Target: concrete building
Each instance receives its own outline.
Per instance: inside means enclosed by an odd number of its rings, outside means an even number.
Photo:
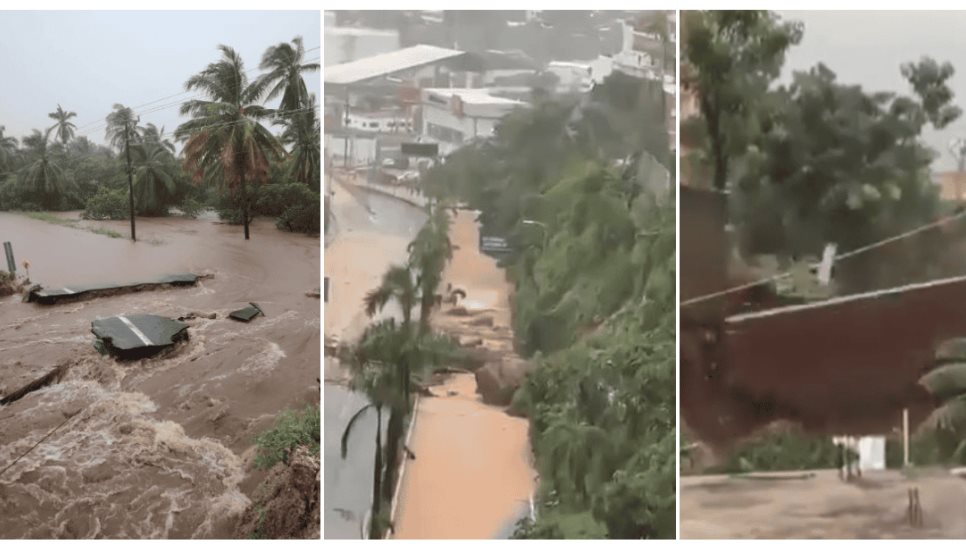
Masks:
[[[326,26],[324,30],[324,67],[350,62],[400,49],[400,39],[398,31],[366,28]]]
[[[519,107],[526,107],[526,102],[494,96],[485,89],[432,88],[423,90],[422,101],[422,127],[421,132],[424,141],[430,141],[440,143],[440,155],[446,155],[475,139],[491,137],[498,123],[508,114]]]
[[[558,78],[556,92],[561,93],[588,92],[596,84],[602,83],[612,72],[614,68],[614,61],[611,57],[600,56],[596,59],[583,61],[553,61],[548,64],[546,70]]]
[[[643,18],[629,19],[622,22],[622,49],[614,55],[614,69],[634,77],[661,80],[664,72],[674,72],[673,66],[665,66],[668,53],[675,50],[674,33],[669,33],[667,43],[657,34],[646,30],[647,26]]]
[[[333,146],[329,148],[335,156],[339,156],[342,164],[366,164],[378,155],[375,145],[368,144],[374,134],[409,132],[420,126],[419,113],[422,87],[449,86],[451,73],[465,71],[464,61],[466,54],[460,51],[427,45],[418,45],[327,67],[323,74],[325,98],[325,120],[324,131],[331,136]]]
[[[363,132],[382,133],[414,133],[415,129],[413,120],[411,115],[405,111],[397,109],[362,112],[350,112],[344,124],[349,128]]]

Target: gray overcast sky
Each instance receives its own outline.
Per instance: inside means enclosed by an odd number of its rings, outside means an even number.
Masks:
[[[966,111],[966,12],[927,12],[779,11],[784,19],[802,21],[805,25],[802,43],[791,49],[786,60],[786,80],[789,70],[804,70],[822,61],[836,73],[840,82],[861,85],[868,90],[913,93],[899,71],[900,64],[927,55],[940,62],[949,60],[957,70],[950,83],[955,93],[954,102]],[[939,133],[931,131],[924,134],[925,140],[941,154],[933,166],[934,170],[947,170],[956,167],[946,148],[948,140],[958,136],[966,137],[966,119],[962,118]]]
[[[6,134],[20,138],[35,128],[43,129],[53,124],[46,114],[55,110],[58,103],[65,109],[79,114],[73,120],[79,131],[96,142],[104,143],[103,124],[86,129],[82,126],[104,120],[115,102],[133,107],[181,92],[186,79],[220,57],[217,44],[232,45],[241,55],[250,76],[259,74],[258,65],[265,48],[301,35],[306,49],[321,46],[320,15],[318,11],[126,11],[77,12],[63,11],[0,11],[0,125],[6,126]],[[165,127],[168,133],[187,118],[179,116],[177,106],[143,114],[140,120]],[[317,71],[305,77],[309,91],[320,95],[321,75]],[[320,58],[321,50],[306,52],[306,60]],[[162,106],[190,95],[181,95],[156,104]]]

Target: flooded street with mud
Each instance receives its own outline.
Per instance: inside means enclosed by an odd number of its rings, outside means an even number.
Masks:
[[[212,218],[137,218],[138,243],[9,213],[0,213],[0,238],[11,241],[18,262],[29,261],[31,282],[50,288],[82,284],[141,281],[165,274],[191,273],[207,275],[194,286],[164,288],[46,306],[21,302],[20,296],[0,297],[0,397],[7,396],[62,367],[47,384],[0,407],[0,538],[229,538],[265,472],[252,468],[255,437],[272,426],[279,413],[319,402],[320,300],[308,294],[319,288],[320,239],[279,231],[269,219],[254,221],[251,240],[244,240],[240,227],[216,223]],[[122,314],[152,314],[175,319],[186,317],[188,340],[152,358],[122,363],[95,350],[91,320]],[[257,303],[265,314],[247,323],[228,319],[228,314],[251,303]],[[126,221],[101,221],[97,226],[128,233]],[[78,214],[64,211],[55,215],[75,219]]]
[[[407,461],[397,494],[393,538],[507,538],[517,518],[527,515],[534,475],[530,466],[526,419],[509,416],[500,408],[483,404],[472,373],[454,375],[429,389],[433,396],[421,398],[414,416],[413,430],[408,445],[416,459]],[[370,321],[362,310],[365,293],[377,286],[388,266],[406,263],[408,245],[426,219],[425,212],[405,201],[340,182],[332,202],[337,235],[326,249],[325,272],[331,283],[325,315],[325,336],[345,342],[355,341]],[[346,459],[342,459],[340,449],[342,434],[352,415],[369,402],[364,395],[345,389],[345,374],[334,357],[327,357],[325,393],[325,536],[329,538],[358,538],[364,534],[371,496],[376,415],[370,411],[361,416],[349,437]],[[506,281],[492,258],[480,254],[477,248],[477,227],[472,212],[462,212],[453,220],[451,235],[455,253],[445,272],[446,280],[469,291],[462,305],[475,316],[482,313],[494,319],[494,330],[507,331],[509,323]],[[452,317],[437,313],[432,320],[444,332],[457,334],[458,325]],[[398,317],[398,307],[390,306],[373,318]],[[508,342],[493,349],[513,350]]]

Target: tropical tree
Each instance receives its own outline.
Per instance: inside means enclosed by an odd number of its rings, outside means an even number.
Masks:
[[[393,494],[402,442],[402,427],[409,410],[408,396],[404,391],[403,361],[407,370],[411,368],[423,373],[437,365],[449,355],[452,345],[447,337],[440,335],[428,335],[416,340],[412,326],[397,322],[391,318],[370,325],[356,344],[340,350],[340,361],[349,366],[352,374],[351,388],[365,393],[371,402],[359,410],[349,421],[342,435],[342,456],[346,456],[352,430],[365,412],[373,408],[377,415],[376,451],[374,460],[373,499],[370,527],[370,537],[379,538],[385,529],[387,520],[383,507],[390,502]],[[384,444],[380,435],[382,411],[387,408],[391,411]]]
[[[966,348],[966,339],[961,338],[944,343],[937,354],[937,366],[920,379],[919,384],[930,393],[937,402],[938,407],[928,420],[926,425],[928,430],[932,434],[938,448],[941,462],[959,464],[966,464]]]
[[[15,137],[4,135],[5,127],[0,124],[0,171],[11,169],[18,150],[18,143]]]
[[[132,163],[131,148],[139,143],[140,139],[137,125],[139,120],[132,109],[119,104],[114,104],[113,110],[107,117],[106,137],[113,148],[123,152],[128,180],[129,210],[131,229],[131,239],[136,241],[134,186],[134,175]]]
[[[260,65],[261,69],[270,71],[259,77],[263,84],[271,86],[266,99],[271,100],[281,95],[282,97],[279,110],[289,112],[306,108],[310,106],[310,97],[303,78],[303,74],[320,70],[319,62],[309,63],[304,63],[305,52],[302,37],[298,36],[289,43],[282,42],[275,46],[269,47],[264,54]]]
[[[688,69],[682,81],[696,92],[701,116],[696,122],[700,122],[706,138],[708,161],[712,167],[714,189],[724,190],[728,182],[731,157],[746,147],[747,124],[758,98],[767,91],[769,84],[779,76],[787,49],[802,40],[802,24],[782,21],[776,14],[760,11],[689,11],[684,13],[682,28],[683,49]]]
[[[73,138],[76,127],[69,119],[76,117],[76,112],[65,111],[58,103],[57,110],[48,114],[48,117],[57,121],[50,129],[56,133],[56,136],[65,147],[72,137]]]
[[[355,345],[340,349],[339,360],[351,370],[350,389],[363,393],[372,401],[359,409],[349,420],[343,432],[341,443],[341,458],[347,457],[350,437],[357,424],[369,410],[374,410],[376,414],[372,499],[369,534],[377,539],[383,532],[385,516],[383,512],[383,485],[386,463],[382,434],[382,410],[401,404],[398,398],[397,369],[392,366],[401,342],[400,336],[405,332],[392,320],[386,320],[369,326]]]
[[[316,113],[316,102],[315,95],[310,95],[307,108],[297,111],[285,113],[281,122],[285,127],[280,136],[282,143],[291,146],[289,156],[285,170],[286,176],[299,182],[304,183],[318,191],[321,178],[321,157],[320,126],[318,117]]]
[[[433,309],[437,303],[437,293],[442,282],[442,276],[447,262],[452,259],[453,249],[448,235],[450,224],[449,213],[444,206],[436,206],[429,219],[409,246],[409,265],[416,275],[415,287],[419,292],[420,313],[419,318],[419,334],[426,334],[429,330],[429,320]]]
[[[416,305],[418,297],[417,289],[412,272],[408,267],[395,265],[390,267],[384,274],[379,286],[369,291],[364,298],[364,309],[367,316],[372,317],[381,310],[391,301],[396,301],[401,309],[403,321],[403,326],[408,326],[412,319],[412,312]]]
[[[176,192],[174,146],[170,140],[164,138],[163,129],[158,130],[154,124],[149,124],[141,130],[141,142],[135,149],[134,183],[139,209],[154,214],[163,213],[166,201]]]
[[[48,140],[48,134],[35,129],[31,135],[23,138],[23,146],[27,164],[21,171],[20,184],[22,190],[37,197],[46,208],[52,208],[67,195],[68,191],[73,187],[72,181],[63,169],[54,159],[51,146]]]
[[[249,185],[267,183],[270,165],[285,156],[285,150],[273,134],[259,122],[272,117],[276,112],[258,104],[268,88],[265,79],[249,83],[241,56],[231,47],[219,45],[223,57],[188,79],[184,89],[202,91],[208,99],[193,99],[184,103],[180,111],[182,115],[190,115],[192,119],[180,125],[175,132],[176,138],[185,142],[184,150],[185,167],[197,183],[204,181],[219,185],[225,191],[238,192],[245,238],[249,239],[250,207]]]

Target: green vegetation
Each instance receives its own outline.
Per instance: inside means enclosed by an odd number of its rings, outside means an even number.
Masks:
[[[515,536],[522,538],[673,538],[675,531],[675,214],[670,172],[673,163],[665,127],[661,84],[614,73],[582,103],[545,100],[505,118],[490,141],[458,151],[426,175],[425,193],[443,201],[462,201],[481,211],[482,231],[508,237],[515,251],[502,261],[514,286],[512,304],[516,351],[537,361],[536,367],[514,398],[514,409],[529,416],[532,449],[540,476],[537,522],[521,521]]]
[[[279,229],[317,235],[320,212],[321,143],[316,99],[308,93],[303,76],[319,69],[319,63],[305,63],[301,37],[267,48],[260,66],[266,72],[249,82],[241,59],[231,47],[221,46],[222,58],[185,82],[186,91],[200,91],[206,98],[182,102],[181,113],[191,118],[176,129],[175,139],[184,145],[180,153],[161,127],[142,122],[137,111],[117,103],[105,119],[107,147],[94,143],[74,125],[78,115],[59,106],[49,116],[55,123],[45,130],[35,130],[19,142],[0,126],[0,210],[41,211],[85,210],[86,219],[123,219],[132,216],[168,215],[170,208],[178,208],[188,217],[196,217],[204,208],[218,208],[230,223],[244,225],[246,239],[251,218],[256,212],[275,217]],[[283,208],[274,207],[270,213],[253,210],[261,189],[277,185],[302,187]],[[279,109],[269,109],[263,103],[280,98]],[[278,126],[278,136],[267,129],[268,124]]]
[[[740,252],[745,256],[774,254],[787,266],[793,258],[819,257],[825,244],[836,243],[842,253],[929,222],[939,215],[938,189],[930,180],[929,169],[934,154],[920,139],[925,128],[940,130],[959,117],[962,110],[951,104],[953,93],[947,85],[955,69],[926,57],[898,68],[913,90],[911,97],[889,92],[870,92],[857,85],[840,83],[835,73],[823,64],[793,73],[790,85],[773,85],[781,70],[787,49],[801,41],[802,27],[768,12],[740,11],[687,12],[684,19],[684,44],[689,66],[687,82],[697,91],[701,114],[682,124],[682,139],[695,149],[689,160],[697,162],[697,170],[709,174],[715,189],[731,188],[731,219],[736,228]],[[849,277],[850,284],[863,281],[859,278]],[[868,286],[846,285],[851,289]]]
[[[280,462],[287,462],[288,457],[297,446],[306,446],[314,457],[320,454],[320,436],[321,428],[319,405],[310,405],[299,411],[285,411],[277,418],[275,426],[258,436],[255,441],[258,451],[254,464],[257,469],[268,469]]]
[[[58,225],[82,230],[114,238],[120,238],[124,236],[121,233],[107,228],[102,227],[80,226],[80,220],[60,217],[46,212],[25,212],[24,215],[33,219],[39,220]]]
[[[369,325],[356,344],[342,349],[340,360],[352,373],[350,388],[365,394],[371,402],[359,410],[348,422],[342,438],[342,457],[348,454],[348,440],[356,423],[362,415],[372,409],[376,414],[375,450],[370,533],[372,538],[381,538],[388,524],[388,506],[391,502],[401,459],[405,426],[412,411],[411,392],[425,381],[434,369],[449,361],[456,351],[450,337],[433,332],[429,325],[430,314],[436,308],[437,292],[445,266],[452,253],[449,237],[449,212],[438,206],[409,247],[409,260],[405,266],[394,266],[386,271],[379,286],[365,296],[365,311],[371,319],[388,304],[395,303],[401,308],[402,320],[384,319]],[[384,438],[382,430],[382,419],[384,411],[389,412]],[[413,312],[418,309],[420,313],[418,322],[413,322]]]
[[[792,74],[790,83],[775,85],[789,49],[802,40],[803,25],[783,20],[775,13],[756,11],[685,12],[682,27],[685,83],[696,92],[700,114],[682,123],[682,143],[693,150],[683,161],[692,165],[696,184],[729,190],[729,212],[741,256],[748,259],[775,258],[778,272],[796,272],[796,263],[818,260],[826,243],[835,243],[843,253],[928,223],[947,213],[929,176],[934,153],[922,140],[924,130],[941,130],[962,115],[961,109],[953,104],[953,92],[948,85],[955,72],[953,66],[925,57],[897,68],[912,90],[911,95],[871,91],[843,82],[824,63]],[[966,457],[966,417],[960,369],[947,365],[924,378],[923,386],[950,403],[939,410],[916,438],[912,456],[923,462],[948,462]],[[831,440],[826,437],[807,437],[794,430],[765,433],[739,446],[718,470],[731,471],[805,469],[835,466]],[[837,270],[836,284],[849,293],[893,284],[897,278],[928,276],[940,248],[922,242],[903,260],[895,257],[886,268],[851,264]],[[889,454],[895,462],[895,439],[889,442]]]
[[[127,215],[124,211],[128,198],[126,192],[121,189],[111,189],[105,186],[101,186],[93,196],[87,200],[82,216],[83,219],[103,220],[107,219],[114,220],[118,220],[125,219]]]

